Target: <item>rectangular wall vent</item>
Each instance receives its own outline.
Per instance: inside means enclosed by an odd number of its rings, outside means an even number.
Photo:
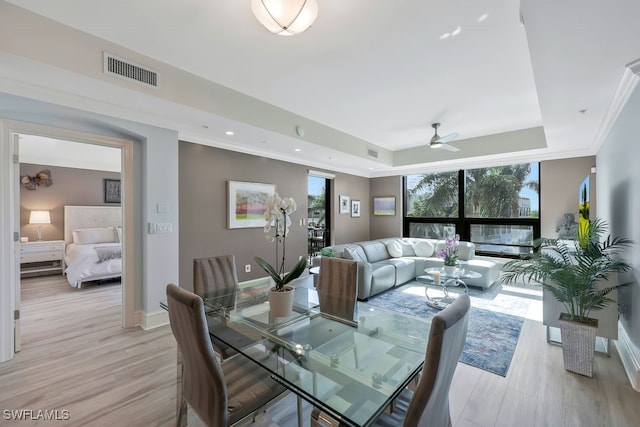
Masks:
[[[369,157],[378,158],[378,152],[371,149],[368,149],[368,155]]]
[[[157,88],[159,87],[158,73],[148,68],[115,56],[104,51],[104,73],[112,75],[152,87]]]

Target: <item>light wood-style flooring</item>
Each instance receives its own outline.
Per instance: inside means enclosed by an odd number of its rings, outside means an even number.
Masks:
[[[176,345],[168,325],[150,331],[120,328],[121,289],[119,284],[106,284],[78,290],[70,287],[61,275],[22,280],[22,350],[10,361],[0,364],[0,424],[23,426],[37,424],[31,421],[5,421],[6,410],[32,409],[68,410],[69,421],[40,421],[39,425],[100,426],[169,426],[174,425]],[[539,321],[526,319],[509,372],[503,377],[460,363],[455,374],[450,395],[452,420],[455,427],[478,426],[581,426],[640,426],[640,394],[631,389],[615,349],[610,358],[598,353],[593,379],[566,372],[563,367],[561,348],[546,344],[544,327]],[[258,419],[257,427],[296,427],[296,400],[290,394]],[[202,425],[190,410],[189,425]],[[309,406],[305,404],[305,419],[308,423]]]

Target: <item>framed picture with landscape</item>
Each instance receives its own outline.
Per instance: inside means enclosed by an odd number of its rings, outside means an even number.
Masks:
[[[389,196],[387,197],[374,197],[373,202],[373,214],[377,216],[395,216],[396,212],[396,198],[393,196]]]
[[[266,209],[268,197],[274,194],[276,190],[276,186],[272,184],[254,183],[232,181],[228,181],[228,229],[243,228],[251,228],[264,227],[265,223],[264,212]]]

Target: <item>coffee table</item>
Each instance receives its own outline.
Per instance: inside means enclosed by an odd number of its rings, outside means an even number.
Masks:
[[[449,293],[450,288],[460,288],[464,294],[468,294],[468,288],[463,279],[473,279],[480,278],[482,274],[472,271],[458,268],[449,275],[444,269],[434,268],[425,269],[426,275],[416,277],[417,281],[425,285],[425,294],[427,301],[427,305],[438,310],[442,310],[451,304],[456,298],[459,293]],[[440,290],[443,296],[433,296],[429,294],[429,289],[434,290]]]

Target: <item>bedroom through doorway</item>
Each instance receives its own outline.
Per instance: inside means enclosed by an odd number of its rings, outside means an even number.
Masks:
[[[79,142],[25,133],[19,135],[18,145],[19,159],[19,179],[16,206],[20,237],[20,269],[19,291],[20,299],[59,298],[79,304],[98,288],[109,288],[109,292],[100,291],[101,295],[109,295],[109,304],[123,305],[122,275],[123,209],[121,201],[122,163],[122,148],[84,142]],[[31,332],[36,325],[16,325],[15,351],[19,351],[21,345],[20,334]],[[85,318],[76,321],[94,322],[96,314],[90,311],[84,311]],[[57,316],[61,313],[43,313],[43,320],[50,316]]]

